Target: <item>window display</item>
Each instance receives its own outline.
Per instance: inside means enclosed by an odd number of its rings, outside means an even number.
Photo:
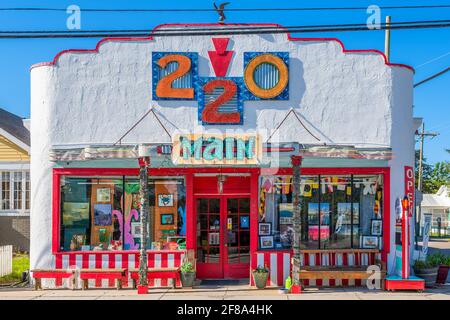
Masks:
[[[336,249],[359,248],[363,247],[362,237],[380,235],[382,231],[382,209],[383,183],[381,175],[329,175],[319,176],[302,176],[300,183],[301,229],[301,241],[300,245],[302,249]],[[293,213],[292,198],[292,176],[262,176],[260,180],[259,201],[259,236],[273,236],[273,248],[280,249],[291,249],[294,233],[292,222]],[[267,246],[263,246],[260,240],[259,249],[269,248]],[[380,240],[378,246],[382,246]]]
[[[72,177],[64,176],[61,181],[61,192],[60,249],[64,251],[75,251],[132,250],[140,249],[141,228],[140,224],[139,179],[132,177]],[[178,249],[180,243],[185,242],[186,230],[185,199],[184,180],[171,178],[163,179],[149,178],[149,200],[148,249]]]

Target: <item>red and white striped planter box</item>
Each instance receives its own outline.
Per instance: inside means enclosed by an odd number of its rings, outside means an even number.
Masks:
[[[379,252],[326,252],[315,251],[310,253],[301,253],[301,266],[368,266],[374,264],[376,260],[381,260],[381,253]],[[268,286],[276,286],[274,287],[284,286],[284,281],[291,273],[291,261],[292,252],[286,251],[260,251],[255,253],[253,261],[255,269],[258,266],[267,266],[270,271],[269,273]],[[316,280],[304,280],[304,285],[315,286],[350,286],[354,285],[358,286],[362,285],[361,280],[344,279],[340,280],[329,279],[320,279]],[[253,278],[250,283],[253,285]]]

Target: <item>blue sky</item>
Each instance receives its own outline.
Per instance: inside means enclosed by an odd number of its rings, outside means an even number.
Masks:
[[[32,64],[52,60],[55,54],[63,49],[78,48],[93,48],[99,39],[0,39],[0,107],[24,117],[29,117],[29,69]],[[391,61],[408,64],[416,68],[415,83],[449,66],[450,62],[450,28],[438,29],[398,30],[392,31]],[[417,88],[414,93],[414,115],[425,119],[426,130],[438,131],[441,135],[431,140],[427,139],[425,146],[425,156],[430,163],[446,160],[450,160],[450,155],[443,150],[450,147],[450,73],[446,74]],[[116,13],[100,13],[84,12],[81,17],[82,29],[152,29],[156,24],[176,22],[217,22],[217,14],[213,12]],[[227,22],[272,22],[284,25],[300,25],[365,23],[368,16],[364,10],[357,11],[333,11],[311,12],[306,11],[258,12],[226,12]],[[140,1],[46,0],[35,1],[29,0],[14,1],[1,0],[0,8],[13,7],[43,7],[64,8],[74,3],[82,8],[212,8],[212,0],[181,1],[177,0]],[[312,7],[367,6],[374,4],[381,6],[446,4],[444,1],[411,0],[407,1],[351,0],[345,1],[320,1],[253,0],[239,1],[231,1],[230,8],[279,7]],[[68,16],[65,12],[20,12],[0,11],[0,30],[66,30],[66,20]],[[348,49],[375,49],[384,50],[384,31],[371,31],[373,32],[313,33],[313,37],[339,37]],[[382,22],[386,15],[392,15],[392,21],[437,20],[450,19],[450,8],[446,9],[382,10]]]

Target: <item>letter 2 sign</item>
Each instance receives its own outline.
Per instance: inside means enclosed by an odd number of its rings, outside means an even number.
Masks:
[[[217,125],[226,124],[243,125],[243,100],[289,100],[289,54],[285,52],[244,52],[243,77],[198,77],[198,54],[187,52],[152,52],[152,91],[154,100],[199,100],[198,121],[205,125]],[[223,51],[229,54],[232,51]],[[218,51],[215,55],[221,55]]]

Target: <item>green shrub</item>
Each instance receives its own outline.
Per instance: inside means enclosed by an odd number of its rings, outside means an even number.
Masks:
[[[267,273],[269,272],[269,268],[265,266],[264,267],[260,266],[259,266],[255,269],[253,269],[253,272],[256,273]]]
[[[432,253],[434,254],[429,254],[425,260],[416,260],[414,264],[414,268],[417,269],[433,268],[442,265],[450,265],[449,262],[450,262],[450,258],[445,255],[441,253]]]
[[[180,268],[182,273],[191,273],[195,271],[192,263],[187,261],[182,263],[181,268]]]

